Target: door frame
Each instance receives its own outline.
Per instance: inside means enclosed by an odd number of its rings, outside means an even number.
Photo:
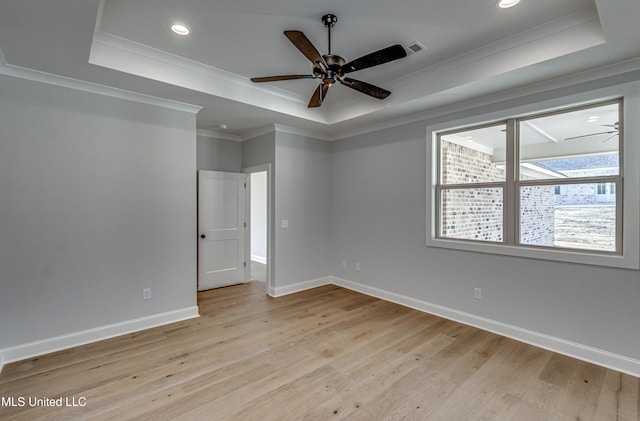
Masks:
[[[251,173],[266,172],[267,176],[267,248],[266,258],[267,262],[267,271],[266,294],[273,290],[272,281],[273,264],[272,241],[273,236],[272,225],[272,176],[271,163],[254,166],[242,168],[241,172],[249,175],[248,177],[246,193],[246,217],[247,225],[245,243],[245,255],[251,264],[250,254],[251,242],[251,203],[250,199],[251,195]],[[251,272],[250,266],[245,276],[250,280]]]

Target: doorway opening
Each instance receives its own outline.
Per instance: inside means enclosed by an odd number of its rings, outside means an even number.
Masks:
[[[248,256],[250,256],[250,263],[247,268],[250,270],[250,279],[255,282],[264,283],[265,290],[268,294],[270,290],[270,240],[271,236],[270,217],[270,177],[269,164],[255,167],[245,168],[243,171],[249,175],[247,198],[248,207],[247,211],[249,232],[249,238],[247,242],[248,248]]]

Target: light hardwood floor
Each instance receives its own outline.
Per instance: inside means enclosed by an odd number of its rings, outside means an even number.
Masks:
[[[87,404],[81,407],[0,407],[0,419],[88,419],[299,420],[545,420],[639,420],[639,379],[430,315],[333,286],[323,287],[275,299],[265,296],[265,284],[256,282],[198,293],[201,317],[6,365],[0,377],[0,397],[68,397]]]

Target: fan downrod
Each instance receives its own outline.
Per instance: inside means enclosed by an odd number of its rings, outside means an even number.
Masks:
[[[327,14],[322,17],[322,21],[328,32],[328,54],[322,56],[327,66],[323,82],[330,85],[334,83],[337,76],[339,76],[339,70],[347,61],[343,58],[331,53],[331,29],[337,21],[337,17],[332,14]]]
[[[328,32],[328,55],[331,55],[331,28],[334,27],[334,26],[337,21],[337,16],[336,16],[332,14],[327,14],[322,17],[322,21],[325,27],[327,28]]]

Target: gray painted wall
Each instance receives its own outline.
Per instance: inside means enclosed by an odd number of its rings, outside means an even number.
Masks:
[[[202,170],[234,172],[240,172],[242,165],[242,143],[230,140],[216,139],[198,135],[197,138],[197,169]]]
[[[242,167],[245,168],[267,164],[275,165],[275,131],[242,141],[241,156]]]
[[[277,164],[275,169],[276,187],[275,201],[276,205],[276,219],[275,232],[278,269],[276,273],[276,288],[325,277],[328,273],[327,260],[330,239],[329,234],[331,203],[330,181],[331,177],[331,144],[324,141],[287,133],[276,133],[276,156]],[[281,228],[282,219],[288,220],[289,227],[285,229]]]
[[[640,355],[640,331],[636,328],[640,315],[640,284],[638,271],[425,247],[426,223],[425,213],[426,187],[425,171],[431,166],[426,161],[425,127],[454,117],[446,116],[439,119],[426,120],[339,141],[333,144],[332,166],[332,232],[329,271],[336,276],[377,288],[534,331],[638,359]],[[509,110],[509,105],[532,103],[545,97],[520,98],[512,103],[497,104],[492,108]],[[483,300],[473,300],[474,287],[482,288]],[[474,111],[456,114],[455,118],[473,115]],[[355,261],[361,263],[361,272],[354,271]],[[342,259],[348,260],[348,269],[342,267]],[[483,112],[491,111],[491,107],[484,107]]]
[[[195,114],[4,76],[0,77],[0,349],[69,333],[195,306],[196,272],[196,158]],[[142,301],[142,288],[152,288],[152,300]]]
[[[327,266],[330,235],[329,230],[331,205],[330,177],[331,159],[331,144],[324,141],[275,130],[274,131],[242,142],[242,166],[245,168],[270,163],[272,172],[272,220],[273,232],[271,240],[271,269],[272,288],[278,289],[299,283],[328,276]],[[284,218],[289,221],[289,227],[285,229],[281,228],[281,222]]]
[[[196,271],[196,234],[195,185],[197,164],[209,169],[234,171],[238,165],[237,145],[201,142],[196,163],[195,115],[14,78],[0,77],[0,348],[183,308],[195,305]],[[273,131],[240,144],[240,167],[245,168],[270,163],[272,171],[272,255],[271,276],[277,288],[331,275],[509,324],[640,359],[640,334],[635,326],[640,318],[638,271],[431,248],[425,246],[426,156],[425,128],[431,124],[546,99],[542,94],[367,134],[329,144],[306,137]],[[141,301],[141,289],[152,287],[152,300]],[[483,288],[483,301],[473,300],[474,287]],[[280,219],[289,219],[289,229],[280,229]],[[575,89],[594,89],[598,83],[589,83]],[[354,262],[361,263],[361,271],[355,271]],[[572,93],[566,88],[556,95]]]

